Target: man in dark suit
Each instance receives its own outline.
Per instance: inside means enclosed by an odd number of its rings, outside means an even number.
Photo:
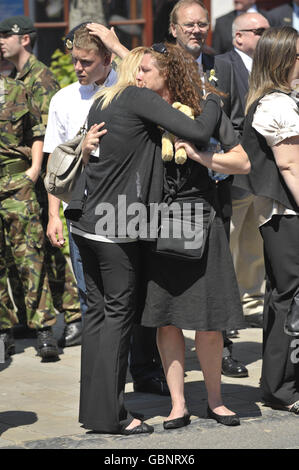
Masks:
[[[262,239],[258,230],[259,224],[258,218],[260,198],[239,188],[232,187],[232,205],[233,209],[231,221],[230,244],[245,317],[250,326],[261,327],[263,320],[263,308],[265,283],[264,279],[265,275]],[[264,16],[258,13],[245,13],[236,17],[232,26],[232,33],[234,49],[218,57],[231,64],[235,72],[236,83],[244,112],[249,79],[254,51],[261,35],[265,29],[269,28],[269,22]]]
[[[180,0],[175,5],[170,15],[170,32],[175,39],[177,44],[189,52],[197,62],[199,67],[199,73],[201,73],[204,80],[208,80],[213,85],[217,87],[227,94],[227,97],[223,98],[224,106],[224,110],[231,120],[236,131],[241,132],[244,118],[242,108],[235,81],[234,73],[231,65],[217,57],[211,56],[202,52],[204,48],[209,29],[209,17],[207,9],[202,1],[198,0]],[[248,375],[246,367],[238,361],[234,360],[231,355],[232,343],[224,334],[224,349],[222,365],[222,374],[234,377],[244,377]],[[231,183],[225,180],[217,184],[217,190],[221,205],[222,215],[228,237],[229,237],[229,232],[231,212]]]
[[[269,21],[271,26],[290,26],[294,27],[299,32],[299,0],[295,0],[287,3],[273,9],[269,13]]]
[[[213,33],[212,46],[216,54],[221,54],[227,52],[233,48],[232,39],[232,26],[233,22],[237,16],[243,13],[258,12],[262,14],[267,17],[266,11],[259,9],[256,4],[255,0],[234,0],[235,9],[232,11],[216,19],[215,27]]]

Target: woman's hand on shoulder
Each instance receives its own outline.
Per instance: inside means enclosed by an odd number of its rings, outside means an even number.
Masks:
[[[216,100],[220,107],[222,108],[224,104],[220,96],[219,95],[214,93],[210,91],[211,92],[206,93],[203,97],[204,102],[205,101],[209,101],[207,100],[212,99],[214,101]]]
[[[101,128],[105,125],[105,121],[101,123],[92,125],[88,132],[87,133],[83,141],[82,147],[83,157],[83,162],[85,166],[88,163],[90,154],[98,148],[100,142],[100,138],[107,133],[107,129],[103,129]]]
[[[186,152],[188,157],[196,161],[199,161],[199,154],[194,145],[189,142],[178,139],[175,143],[175,150],[177,150],[181,148],[184,148]]]

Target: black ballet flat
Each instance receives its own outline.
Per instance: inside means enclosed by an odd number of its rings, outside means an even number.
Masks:
[[[208,405],[207,412],[208,418],[214,419],[219,423],[223,425],[230,426],[235,426],[240,425],[240,420],[237,414],[231,415],[220,415],[215,413],[211,410],[209,406]]]
[[[141,424],[131,429],[122,429],[120,433],[123,435],[136,435],[148,433],[148,434],[154,432],[154,427],[149,425],[144,422],[141,423]]]
[[[189,425],[191,421],[190,418],[190,414],[186,414],[182,417],[176,418],[177,419],[168,420],[163,422],[163,426],[165,430],[176,429]]]
[[[298,400],[290,407],[283,405],[267,402],[264,403],[264,406],[270,407],[275,410],[287,411],[293,413],[297,415],[299,415],[299,400]]]

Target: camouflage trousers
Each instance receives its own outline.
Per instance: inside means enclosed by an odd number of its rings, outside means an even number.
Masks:
[[[10,246],[12,256],[23,291],[28,326],[32,328],[39,328],[52,325],[57,321],[44,260],[44,244],[45,240],[44,233],[40,218],[40,207],[35,194],[34,183],[23,172],[15,175],[0,178],[0,305],[0,329],[10,328],[18,322],[8,291],[8,271],[6,245]]]
[[[69,323],[82,318],[77,285],[71,266],[70,256],[67,254],[65,249],[60,249],[52,246],[46,236],[45,238],[44,251],[44,261],[49,281],[49,284],[55,309],[59,312],[64,314],[65,323]],[[6,253],[7,263],[9,267],[9,280],[13,293],[13,299],[17,309],[17,315],[18,319],[21,323],[25,323],[27,318],[23,290],[13,258],[8,246],[6,246]],[[48,221],[48,202],[47,193],[42,182],[41,178],[35,186],[35,190],[41,211],[41,221],[45,234]]]

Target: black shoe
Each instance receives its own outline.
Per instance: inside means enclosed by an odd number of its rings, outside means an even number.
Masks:
[[[215,413],[211,410],[209,406],[208,405],[207,412],[208,418],[214,419],[219,423],[228,426],[235,426],[240,425],[240,420],[237,414],[231,415],[220,415]]]
[[[76,321],[65,325],[65,327],[62,335],[60,339],[59,337],[58,343],[59,347],[63,348],[72,346],[81,345],[82,335],[82,325],[81,321]]]
[[[154,432],[154,427],[149,425],[144,422],[141,423],[141,424],[131,429],[122,429],[120,433],[123,435],[137,435],[146,433],[150,433]]]
[[[165,396],[169,396],[170,394],[167,383],[164,377],[150,377],[152,378],[145,379],[138,381],[134,382],[134,391],[136,392],[147,393],[151,393]]]
[[[226,330],[226,336],[229,338],[237,338],[239,334],[239,331],[235,329],[229,329],[231,330]]]
[[[248,325],[253,328],[263,328],[263,314],[262,312],[260,313],[247,315],[245,316],[245,320]]]
[[[221,371],[223,375],[230,377],[240,378],[241,377],[248,377],[248,369],[241,363],[230,356],[227,356],[222,359],[222,369]]]
[[[227,338],[238,338],[239,334],[239,331],[237,330],[226,330],[226,333],[225,331]]]
[[[163,426],[165,430],[176,429],[189,425],[191,421],[190,418],[190,414],[186,414],[182,417],[176,418],[177,419],[168,420],[163,422]]]
[[[52,330],[50,327],[46,327],[37,330],[37,347],[38,353],[42,358],[43,359],[58,359],[58,349],[56,340],[53,335]]]
[[[298,400],[290,407],[283,405],[273,403],[269,402],[265,402],[264,405],[270,407],[275,410],[279,410],[286,411],[299,415],[299,400]]]
[[[7,328],[9,329],[4,329],[0,330],[0,338],[4,343],[5,360],[7,360],[11,355],[15,354],[15,348],[14,339],[11,328]]]
[[[13,328],[13,336],[15,339],[36,338],[37,336],[36,329],[30,328],[27,325],[19,323],[20,324],[16,324]]]

